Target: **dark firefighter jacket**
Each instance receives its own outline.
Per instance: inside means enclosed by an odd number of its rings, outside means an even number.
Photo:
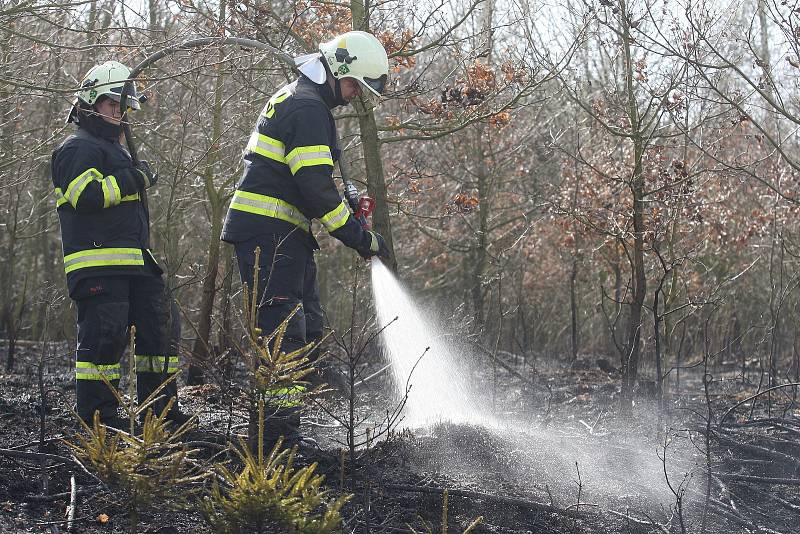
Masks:
[[[229,207],[221,239],[233,243],[244,241],[260,235],[275,233],[282,234],[293,232],[304,237],[312,248],[318,248],[310,232],[311,219],[318,219],[330,234],[351,248],[363,247],[365,241],[370,239],[352,215],[337,190],[332,177],[333,166],[339,155],[335,122],[321,93],[325,89],[302,76],[272,96],[262,111],[245,151],[245,170]]]
[[[60,220],[66,276],[70,293],[81,279],[92,276],[145,274],[145,255],[149,255],[149,213],[140,199],[137,180],[129,154],[119,143],[97,137],[79,127],[76,132],[55,149],[52,156],[52,179],[55,187],[56,205]]]

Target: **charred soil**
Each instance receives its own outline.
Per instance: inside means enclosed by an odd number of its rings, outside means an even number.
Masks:
[[[796,532],[800,506],[800,408],[796,403],[797,387],[783,387],[767,392],[735,372],[717,368],[712,378],[684,373],[680,393],[671,386],[661,410],[649,391],[641,395],[623,418],[620,408],[620,378],[593,359],[572,367],[537,368],[508,359],[495,397],[496,424],[485,426],[442,423],[423,429],[401,429],[403,423],[361,445],[353,462],[345,452],[346,432],[339,416],[348,410],[341,394],[330,391],[311,403],[304,417],[304,431],[313,441],[303,442],[298,453],[301,465],[317,462],[330,491],[354,494],[342,512],[346,532],[441,532],[445,521],[449,532],[462,532],[480,519],[471,532],[638,533],[661,532]],[[129,521],[116,494],[78,464],[64,443],[80,430],[70,410],[74,400],[70,350],[66,345],[52,347],[44,360],[37,345],[19,348],[14,371],[0,376],[0,532],[65,532],[72,477],[78,489],[73,531],[92,533],[129,532]],[[181,387],[182,409],[199,415],[201,425],[186,438],[200,453],[200,462],[237,462],[236,456],[220,452],[245,429],[245,414],[229,403],[218,385]],[[154,503],[139,519],[139,532],[160,533],[212,532],[195,506],[173,511],[168,503]],[[378,428],[386,409],[393,404],[388,376],[378,375],[359,388],[354,416],[366,427]],[[377,361],[359,372],[367,377],[383,365]]]

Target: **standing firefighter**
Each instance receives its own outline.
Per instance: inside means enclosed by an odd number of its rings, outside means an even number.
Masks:
[[[358,96],[380,98],[388,77],[388,57],[381,43],[369,32],[351,31],[319,45],[319,52],[299,59],[301,77],[274,94],[263,109],[245,151],[245,169],[229,208],[221,240],[234,244],[242,282],[252,286],[255,263],[255,249],[260,246],[257,324],[265,335],[273,331],[301,304],[299,311],[291,317],[281,349],[288,353],[322,337],[323,318],[319,300],[314,251],[319,248],[311,230],[311,219],[318,219],[331,235],[366,258],[377,255],[388,256],[389,252],[381,234],[363,229],[353,216],[337,190],[332,175],[334,163],[339,159],[335,121],[330,110],[348,104]],[[290,440],[298,438],[299,416],[296,396],[306,391],[300,386],[272,391],[269,406],[272,417],[267,427],[273,439],[282,434]]]
[[[170,344],[170,307],[161,270],[149,249],[149,212],[142,200],[145,190],[156,184],[157,176],[145,161],[135,167],[128,152],[121,144],[121,91],[131,71],[120,62],[110,61],[94,67],[85,75],[67,121],[77,123],[77,129],[52,154],[52,174],[61,229],[68,291],[77,308],[76,396],[78,416],[90,424],[96,411],[104,425],[125,429],[128,423],[117,415],[118,401],[101,378],[102,374],[117,388],[120,377],[120,359],[127,345],[129,325],[136,326],[135,357],[138,397],[141,403],[169,376],[178,370],[177,344]],[[173,422],[184,423],[188,418],[178,410],[176,402],[168,416]],[[134,88],[128,109],[140,109],[140,97]],[[177,387],[173,380],[162,393],[176,398]],[[167,401],[162,400],[153,407],[160,413]]]

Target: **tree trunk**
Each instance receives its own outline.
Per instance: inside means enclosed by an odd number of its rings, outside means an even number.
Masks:
[[[378,129],[373,110],[357,106],[361,140],[367,178],[368,192],[376,203],[372,217],[374,230],[383,236],[389,249],[391,256],[385,263],[393,272],[397,273],[397,259],[393,242],[392,229],[390,220],[387,187],[380,152],[381,142],[378,136]],[[369,16],[368,5],[362,0],[353,0],[350,4],[352,19],[352,26],[353,30],[369,31]]]
[[[202,282],[202,291],[197,330],[198,332],[192,350],[192,358],[186,383],[193,385],[204,384],[203,372],[210,358],[209,347],[213,309],[216,293],[220,253],[220,238],[222,226],[223,209],[222,192],[216,189],[214,182],[215,167],[219,159],[219,142],[222,131],[222,107],[224,83],[224,74],[222,68],[224,61],[224,51],[220,49],[215,84],[214,105],[213,109],[211,147],[209,151],[204,175],[205,189],[210,206],[211,227],[208,242],[207,261]],[[219,22],[225,21],[226,2],[221,2]]]
[[[576,362],[578,355],[579,332],[578,331],[577,288],[577,283],[580,249],[580,228],[577,222],[577,218],[574,218],[572,226],[573,234],[573,250],[569,282],[570,304],[571,340],[571,363]],[[576,157],[574,169],[575,175],[575,186],[573,190],[572,207],[573,212],[577,216],[577,208],[579,189],[582,177],[578,160]],[[579,132],[576,145],[579,154],[581,150],[581,142]],[[576,117],[575,124],[579,123]]]
[[[224,278],[222,285],[220,299],[222,308],[220,314],[222,321],[217,334],[220,355],[232,349],[235,345],[232,339],[233,326],[231,309],[233,288],[234,266],[234,250],[232,246],[223,246],[222,252],[225,268]],[[223,376],[228,380],[232,379],[233,368],[235,357],[233,352],[228,355],[223,364]]]
[[[476,240],[472,250],[473,254],[470,282],[472,300],[477,331],[482,331],[486,320],[484,313],[484,294],[483,285],[489,255],[487,249],[489,242],[489,218],[491,207],[491,170],[487,165],[487,152],[484,147],[492,145],[489,138],[490,133],[485,124],[477,123],[475,127],[476,136],[475,141],[477,158],[478,226]],[[487,0],[484,7],[481,32],[475,45],[475,56],[480,57],[485,57],[487,65],[491,66],[493,39],[492,27],[493,9],[493,0]],[[497,311],[502,315],[502,307]]]
[[[386,265],[394,272],[397,272],[397,259],[393,241],[391,222],[389,212],[388,195],[383,166],[380,154],[381,143],[378,137],[377,124],[372,110],[367,110],[359,114],[360,131],[369,195],[377,201],[372,216],[373,229],[383,236],[390,251],[391,256]]]
[[[7,194],[9,205],[7,210],[0,207],[0,216],[6,216],[6,220],[0,219],[0,226],[5,227],[0,244],[1,251],[4,240],[6,244],[0,262],[0,274],[3,281],[0,285],[0,325],[5,331],[5,335],[8,339],[5,368],[8,373],[13,369],[15,362],[14,306],[15,300],[14,289],[18,284],[11,282],[15,279],[17,221],[19,202],[13,198],[15,195],[13,190],[9,190]],[[8,85],[0,84],[0,104],[9,103],[9,108],[0,108],[0,123],[3,127],[0,137],[0,154],[5,162],[13,162],[15,148],[14,121],[10,119],[15,111]],[[3,31],[0,35],[2,39],[0,46],[0,60],[3,67],[3,72],[7,72],[11,61],[10,43],[11,33]],[[14,173],[14,165],[3,171],[10,174]],[[15,29],[16,24],[12,21],[9,25],[11,30]]]
[[[623,400],[629,403],[637,380],[640,358],[642,327],[642,312],[647,290],[644,257],[645,226],[644,221],[644,180],[642,164],[644,153],[644,142],[634,84],[634,69],[631,49],[632,39],[627,14],[627,3],[623,0],[620,3],[620,16],[624,58],[624,68],[628,114],[632,136],[634,154],[634,165],[631,177],[630,188],[633,205],[633,215],[632,293],[626,350],[626,360],[624,364]]]

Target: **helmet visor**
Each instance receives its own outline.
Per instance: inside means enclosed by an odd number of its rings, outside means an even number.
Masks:
[[[374,78],[364,77],[360,79],[367,87],[370,91],[378,95],[382,95],[385,89],[387,80],[387,75],[383,74],[378,78]]]
[[[135,86],[134,86],[131,93],[127,95],[128,97],[128,105],[129,109],[138,110],[140,109],[140,105],[139,98]],[[105,93],[105,97],[106,96],[119,103],[121,98],[122,87],[115,87],[110,89],[110,92]]]

